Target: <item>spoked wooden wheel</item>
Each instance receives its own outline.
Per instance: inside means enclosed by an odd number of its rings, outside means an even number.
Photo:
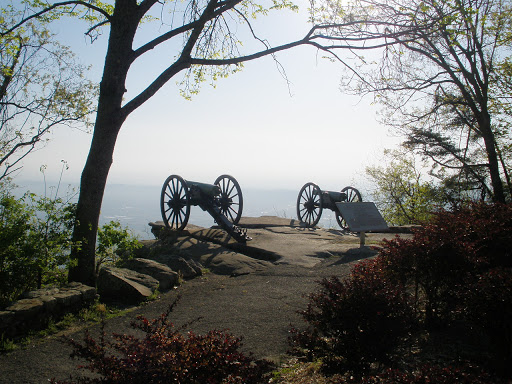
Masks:
[[[362,202],[362,198],[360,193],[356,188],[349,186],[342,189],[341,192],[346,194],[346,198],[345,202]],[[336,219],[339,225],[343,230],[347,230],[349,229],[348,225],[337,210],[336,211]]]
[[[239,221],[242,215],[243,205],[243,195],[239,184],[234,177],[227,175],[221,175],[215,180],[214,184],[218,186],[221,191],[220,196],[218,199],[219,205],[221,212],[232,224],[236,225]]]
[[[297,213],[298,219],[309,227],[314,227],[319,222],[322,212],[323,207],[322,205],[321,190],[316,184],[309,182],[303,186],[299,193],[297,201]]]
[[[190,196],[187,183],[183,178],[177,175],[171,175],[166,180],[162,188],[161,197],[161,212],[163,221],[168,228],[179,230],[184,229],[188,222],[190,214]]]

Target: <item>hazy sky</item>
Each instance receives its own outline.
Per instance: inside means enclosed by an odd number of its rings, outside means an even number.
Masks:
[[[283,78],[271,57],[247,63],[243,71],[217,82],[215,89],[205,83],[200,93],[190,101],[183,99],[174,80],[128,118],[119,135],[108,183],[161,185],[168,175],[176,174],[193,181],[212,182],[221,174],[231,174],[245,187],[299,189],[305,182],[314,181],[323,189],[339,190],[345,186],[363,184],[364,168],[376,162],[384,149],[394,147],[399,139],[390,136],[386,127],[377,122],[377,107],[371,105],[372,99],[343,95],[338,88],[343,71],[341,65],[327,61],[313,48],[303,47],[278,54],[277,58],[284,67],[290,84]],[[70,169],[65,173],[65,182],[78,183],[88,151],[91,135],[79,131],[63,128],[55,131],[46,147],[30,155],[18,179],[42,180],[39,169],[42,164],[47,164],[47,177],[54,180],[60,171],[60,160],[67,160]],[[257,26],[260,33],[274,46],[286,41],[301,38],[309,29],[306,12],[307,4],[300,2],[303,11],[298,14],[284,11],[270,18],[262,18]],[[63,43],[70,44],[84,63],[93,65],[92,77],[99,81],[105,52],[106,35],[92,45],[83,38],[83,28],[76,28],[76,23],[69,22],[59,26],[58,32]],[[127,99],[135,94],[168,62],[162,53],[157,51],[147,60],[133,68],[129,78]]]

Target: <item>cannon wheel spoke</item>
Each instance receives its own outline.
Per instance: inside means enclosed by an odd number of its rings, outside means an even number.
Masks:
[[[349,186],[342,189],[341,192],[346,194],[346,198],[345,202],[361,202],[363,201],[360,193],[356,188]],[[338,223],[338,224],[342,229],[346,231],[349,230],[348,224],[346,222],[340,214],[338,210],[336,210],[336,219]]]
[[[170,175],[165,181],[162,188],[160,204],[162,217],[165,226],[172,229],[180,230],[184,229],[188,222],[190,214],[190,197],[187,182],[181,177],[177,175]]]
[[[242,215],[243,207],[243,195],[239,184],[234,177],[227,175],[221,175],[215,180],[214,184],[218,186],[221,192],[218,201],[221,212],[232,224],[236,225],[239,221]]]
[[[309,227],[313,227],[317,225],[321,216],[323,207],[322,205],[321,190],[316,184],[309,182],[304,185],[300,191],[297,200],[297,215],[298,219]]]

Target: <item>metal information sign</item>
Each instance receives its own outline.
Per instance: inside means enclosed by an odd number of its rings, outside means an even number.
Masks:
[[[335,203],[341,215],[348,225],[350,231],[355,232],[380,231],[387,231],[388,227],[387,224],[373,202],[342,202],[338,203]]]

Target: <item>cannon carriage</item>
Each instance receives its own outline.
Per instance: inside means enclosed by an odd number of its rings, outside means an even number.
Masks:
[[[332,191],[323,191],[314,183],[308,182],[300,190],[297,200],[297,218],[308,227],[313,227],[317,225],[321,217],[323,209],[329,209],[335,212],[338,225],[344,230],[348,230],[348,225],[337,208],[336,203],[347,202],[347,203],[356,202],[362,202],[362,198],[360,193],[356,188],[349,186],[343,188],[340,192]]]
[[[218,225],[226,231],[236,240],[240,242],[245,242],[250,239],[244,230],[236,226],[241,217],[243,208],[243,195],[239,184],[234,177],[227,175],[222,175],[217,178],[213,184],[188,181],[177,175],[170,175],[165,181],[162,188],[160,202],[162,218],[166,227],[180,231],[186,227],[189,219],[191,206],[198,206],[202,209],[210,214]]]

